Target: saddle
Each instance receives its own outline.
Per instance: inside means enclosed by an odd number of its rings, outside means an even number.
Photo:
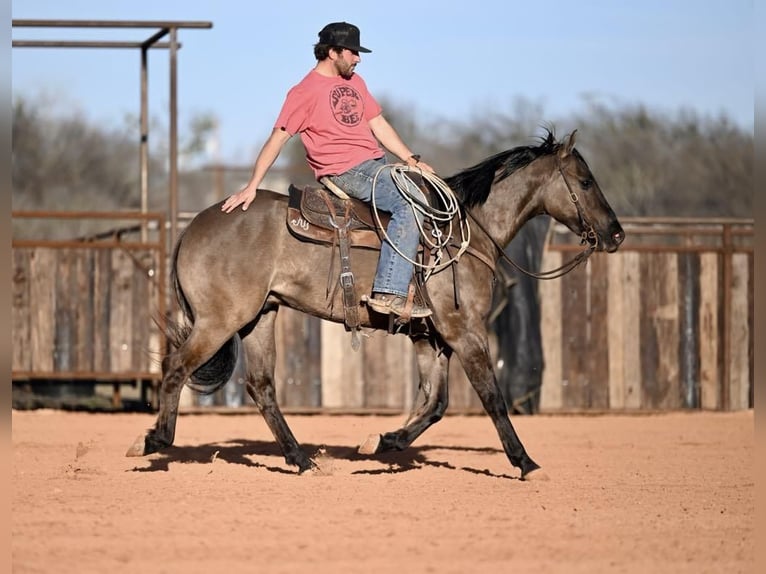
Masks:
[[[343,199],[321,187],[307,186],[301,189],[290,184],[287,217],[287,225],[290,232],[300,239],[313,242],[332,244],[336,242],[339,228],[345,230],[350,246],[374,249],[381,249],[381,238],[370,206],[362,201],[354,198]],[[379,212],[379,217],[382,225],[387,226],[390,219],[389,212]]]
[[[359,345],[357,333],[360,327],[358,312],[359,299],[356,294],[354,277],[351,268],[350,247],[380,250],[382,243],[382,239],[372,207],[363,201],[347,196],[341,189],[333,188],[333,193],[328,192],[328,187],[305,186],[302,189],[290,184],[288,192],[287,227],[294,236],[301,240],[324,244],[339,245],[340,271],[339,284],[343,291],[344,323],[347,330],[352,331],[352,347],[356,350]],[[390,220],[390,213],[379,210],[377,218],[382,226],[387,227]],[[329,268],[332,275],[332,261]],[[388,329],[393,331],[393,324]]]

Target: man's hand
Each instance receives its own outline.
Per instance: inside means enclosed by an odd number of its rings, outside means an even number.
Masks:
[[[223,204],[221,210],[227,213],[230,213],[240,205],[242,205],[242,210],[246,211],[255,198],[256,194],[256,188],[252,187],[246,187],[234,195],[229,196]]]
[[[422,169],[424,171],[432,173],[435,173],[434,169],[428,164],[422,161],[418,160],[416,163],[412,163],[406,162],[406,163],[409,167],[413,167],[418,169]]]
[[[257,189],[266,174],[268,170],[277,158],[282,148],[291,136],[286,130],[279,128],[274,128],[271,134],[259,153],[255,163],[253,173],[247,185],[237,193],[230,196],[223,204],[221,209],[228,214],[242,204],[242,210],[246,211],[255,198]]]

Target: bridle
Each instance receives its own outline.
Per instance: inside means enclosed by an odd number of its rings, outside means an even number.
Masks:
[[[484,232],[498,251],[501,257],[509,263],[516,269],[527,276],[539,279],[553,279],[558,278],[568,273],[585,261],[598,247],[599,240],[594,228],[583,214],[578,195],[572,188],[566,177],[559,157],[557,157],[557,168],[567,188],[569,198],[575,206],[580,224],[583,231],[581,235],[581,245],[588,245],[585,249],[560,267],[538,273],[524,269],[516,263],[506,254],[504,250],[470,211],[466,209],[473,222]]]
[[[582,211],[578,196],[571,186],[564,173],[561,163],[561,159],[557,156],[557,168],[567,188],[569,197],[572,202],[575,206],[580,224],[583,230],[581,234],[581,245],[587,244],[594,250],[598,247],[599,239],[593,226],[586,219]]]

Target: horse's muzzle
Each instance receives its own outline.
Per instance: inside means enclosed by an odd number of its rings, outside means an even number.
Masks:
[[[609,233],[608,238],[604,243],[604,248],[608,253],[612,253],[618,250],[619,246],[625,241],[625,232],[619,224],[615,223]]]

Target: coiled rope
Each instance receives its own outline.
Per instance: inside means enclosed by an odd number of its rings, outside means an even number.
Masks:
[[[398,254],[417,268],[424,270],[425,278],[457,261],[468,248],[470,241],[470,226],[460,210],[459,203],[454,193],[444,181],[435,174],[418,168],[400,164],[387,164],[378,169],[372,182],[371,202],[376,222],[384,237]],[[409,204],[415,216],[420,233],[424,243],[434,254],[433,260],[426,265],[416,261],[403,254],[389,237],[379,218],[375,197],[377,181],[380,174],[385,168],[390,168],[390,174],[401,195]],[[445,206],[441,209],[430,204],[422,189],[413,181],[407,172],[416,172],[439,200],[434,203]],[[460,246],[455,254],[450,255],[446,249],[453,235],[455,215],[458,215],[457,222],[460,240]],[[424,226],[426,221],[431,221],[431,230],[427,232]]]

